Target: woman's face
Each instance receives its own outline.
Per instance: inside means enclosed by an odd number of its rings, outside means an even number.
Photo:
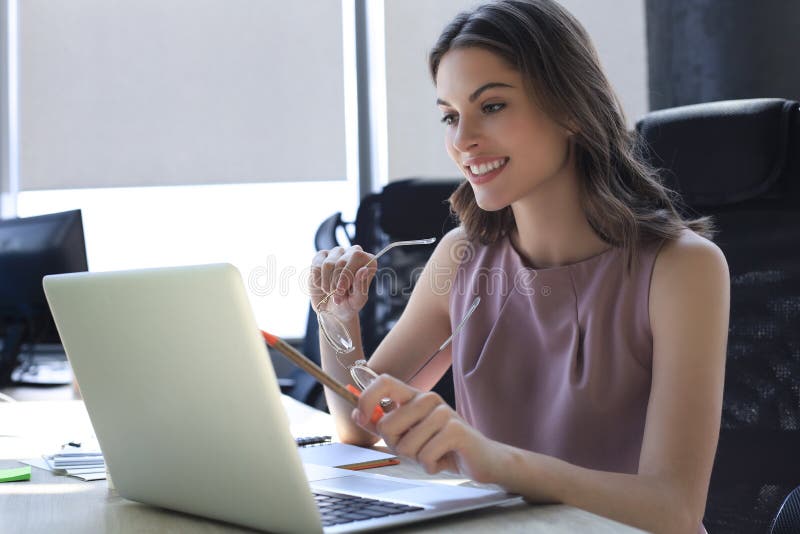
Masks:
[[[546,115],[527,95],[521,75],[493,53],[481,48],[472,47],[450,50],[442,56],[437,74],[437,100],[445,127],[445,144],[448,153],[471,184],[479,207],[489,211],[498,210],[530,194],[542,183],[558,174],[566,163],[568,152],[569,132]],[[499,169],[488,170],[500,163]]]

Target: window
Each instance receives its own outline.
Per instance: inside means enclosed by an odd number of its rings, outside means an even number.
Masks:
[[[222,262],[232,263],[241,271],[259,326],[289,338],[304,337],[308,301],[305,281],[314,252],[313,237],[319,222],[335,211],[343,211],[350,219],[356,208],[357,196],[353,184],[346,182],[319,182],[315,183],[288,183],[65,190],[25,192],[19,194],[18,210],[20,217],[82,208],[90,270],[97,271]]]
[[[80,208],[83,213],[89,268],[94,271],[219,262],[229,262],[240,268],[259,324],[285,338],[303,337],[308,306],[304,280],[312,257],[314,232],[322,219],[339,210],[352,218],[358,200],[355,77],[354,5],[352,1],[308,0],[301,3],[258,0],[139,0],[135,2],[14,0],[8,1],[8,126],[11,142],[8,168],[11,203],[19,217]]]

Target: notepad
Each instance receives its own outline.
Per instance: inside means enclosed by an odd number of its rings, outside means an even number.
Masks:
[[[358,470],[397,464],[400,460],[395,456],[374,450],[336,442],[329,442],[316,445],[300,446],[298,449],[302,462],[330,467],[335,467],[354,470]]]
[[[45,454],[39,459],[19,460],[31,466],[51,471],[56,474],[76,477],[86,481],[101,480],[105,479],[107,474],[104,458],[95,440],[92,444],[83,446],[70,443],[70,446],[65,446],[52,454]]]
[[[24,467],[8,469],[0,469],[0,482],[30,481],[31,475],[31,469],[29,465]]]

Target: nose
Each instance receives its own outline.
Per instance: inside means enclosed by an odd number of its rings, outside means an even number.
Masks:
[[[452,140],[454,148],[455,148],[461,152],[471,152],[478,143],[480,133],[474,122],[469,122],[460,118]]]

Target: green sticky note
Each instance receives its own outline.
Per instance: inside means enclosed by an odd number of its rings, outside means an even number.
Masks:
[[[29,481],[31,477],[31,466],[25,466],[25,467],[9,469],[0,469],[0,483],[4,482],[25,481]]]

